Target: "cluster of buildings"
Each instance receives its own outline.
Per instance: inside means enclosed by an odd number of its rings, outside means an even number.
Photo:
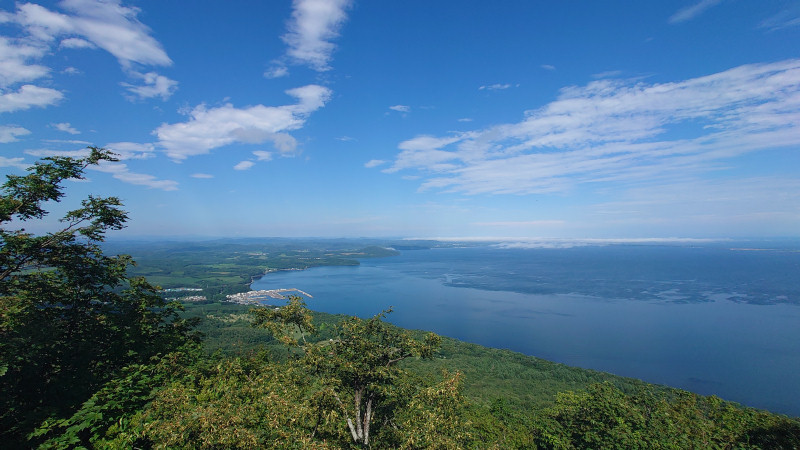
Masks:
[[[292,288],[293,289],[285,289],[265,290],[251,291],[228,295],[226,297],[229,302],[248,305],[259,304],[268,299],[283,299],[287,298],[283,294],[287,292],[296,292],[308,298],[314,298],[311,295],[301,290]]]
[[[165,299],[165,300],[170,301],[179,300],[177,301],[188,302],[199,302],[206,301],[208,297],[204,296],[200,296],[194,295],[196,296],[174,297],[170,297]]]

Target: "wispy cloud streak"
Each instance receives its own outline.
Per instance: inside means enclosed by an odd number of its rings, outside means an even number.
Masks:
[[[401,143],[400,151],[388,173],[413,169],[426,177],[420,188],[470,193],[541,193],[566,191],[578,184],[645,180],[719,168],[722,161],[748,152],[800,145],[800,60],[788,60],[774,63],[747,65],[707,76],[669,83],[649,84],[634,80],[597,80],[586,85],[563,88],[557,101],[527,112],[523,121],[445,136],[419,136]]]
[[[759,24],[759,28],[766,29],[772,32],[783,29],[798,26],[800,26],[800,5],[796,4],[784,10],[779,13],[764,20]]]
[[[159,179],[152,175],[140,173],[132,172],[125,163],[100,161],[102,162],[97,166],[91,166],[90,170],[108,173],[114,178],[129,184],[140,185],[145,187],[167,191],[174,191],[178,189],[178,184],[176,181]]]
[[[701,1],[693,5],[681,9],[669,18],[669,23],[680,23],[691,20],[704,12],[708,9],[716,5],[722,1],[720,0],[701,0]]]

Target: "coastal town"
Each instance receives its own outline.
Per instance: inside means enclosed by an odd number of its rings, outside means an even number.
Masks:
[[[295,292],[307,298],[313,298],[313,296],[299,289],[293,288],[287,289],[257,290],[227,295],[225,299],[229,302],[244,305],[260,305],[269,299],[277,299],[279,300],[288,298],[284,294],[291,292]],[[193,302],[203,302],[208,300],[206,296],[202,295],[189,295],[187,296],[166,297],[165,300],[170,301]],[[202,292],[204,289],[196,288],[183,288],[176,288],[164,289],[163,292],[176,293],[186,292],[197,293]]]
[[[257,305],[268,299],[284,299],[287,297],[284,294],[288,292],[296,292],[308,298],[313,298],[313,296],[301,290],[294,288],[288,289],[260,290],[227,295],[226,297],[229,302],[246,305]]]

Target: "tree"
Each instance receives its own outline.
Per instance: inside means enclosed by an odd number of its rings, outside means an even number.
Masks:
[[[310,314],[300,297],[292,296],[287,306],[276,310],[257,309],[253,312],[256,318],[254,324],[282,334],[276,337],[289,345],[298,342],[292,332],[301,334],[304,342],[299,361],[320,379],[320,388],[313,400],[319,412],[318,417],[331,417],[329,412],[333,411],[344,420],[354,443],[358,445],[369,446],[373,425],[377,422],[379,426],[398,426],[392,422],[398,412],[411,405],[415,394],[413,387],[405,378],[407,374],[397,364],[410,357],[432,358],[442,339],[431,332],[421,340],[413,338],[410,333],[392,326],[382,320],[391,309],[366,320],[355,317],[346,320],[341,323],[337,339],[315,343],[305,343],[305,334],[312,331]]]
[[[42,221],[49,213],[44,209],[47,202],[60,202],[65,195],[62,184],[68,179],[82,179],[85,170],[104,161],[115,161],[113,153],[91,146],[85,158],[53,157],[34,164],[24,176],[9,175],[0,189],[0,435],[7,446],[30,446],[25,437],[45,419],[69,416],[105,382],[127,365],[147,362],[151,357],[165,353],[189,341],[191,324],[177,316],[179,305],[166,303],[154,287],[141,278],[127,277],[126,270],[134,261],[127,255],[107,256],[100,248],[107,231],[123,229],[127,218],[118,198],[90,196],[81,202],[81,207],[66,213],[55,231],[36,236],[21,227],[32,221]]]

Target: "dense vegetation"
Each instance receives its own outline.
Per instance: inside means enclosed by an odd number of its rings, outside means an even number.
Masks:
[[[306,252],[287,249],[252,249],[249,242],[209,244],[216,256],[201,261],[197,253],[172,261],[158,250],[139,254],[149,263],[140,269],[131,268],[132,258],[99,249],[107,230],[121,229],[126,219],[116,198],[89,198],[63,218],[63,228],[38,237],[18,226],[45,216],[44,202],[62,200],[61,182],[80,177],[87,166],[113,157],[107,152],[94,148],[86,159],[52,158],[33,166],[27,176],[10,176],[2,188],[0,207],[0,433],[4,448],[512,448],[799,448],[800,421],[703,396],[592,371],[577,369],[502,350],[489,349],[422,332],[403,330],[384,322],[385,313],[369,319],[311,313],[298,297],[279,308],[256,308],[212,302],[186,305],[166,302],[156,288],[134,274],[162,275],[158,282],[172,287],[212,286],[222,294],[230,281],[239,290],[253,271],[332,263],[350,263],[348,258],[383,254],[382,245],[353,252],[350,244],[337,249],[315,248]],[[193,329],[205,334],[202,343]]]
[[[441,345],[431,360],[409,359],[401,364],[419,385],[445,381],[442,373],[462,375],[458,380],[458,396],[451,399],[454,405],[459,405],[458,420],[465,432],[457,447],[537,448],[797,448],[800,444],[800,422],[794,419],[687,392],[600,372],[571,367],[505,350],[493,349],[448,338],[442,338]],[[230,304],[187,305],[186,317],[205,318],[198,327],[205,335],[207,348],[237,360],[248,360],[258,351],[277,362],[286,360],[284,347],[265,330],[252,327],[253,317],[244,313],[247,307]],[[314,312],[312,324],[319,331],[314,340],[326,341],[336,336],[336,324],[348,317]],[[426,333],[412,331],[412,336],[420,340]]]
[[[192,343],[191,322],[177,316],[179,305],[166,303],[156,289],[144,279],[126,275],[132,260],[127,256],[106,256],[99,247],[107,231],[121,229],[127,218],[117,198],[89,197],[61,219],[61,229],[37,237],[21,228],[27,221],[41,219],[48,213],[42,208],[47,201],[60,201],[64,195],[60,186],[64,180],[81,178],[86,166],[113,159],[108,152],[93,148],[86,159],[51,158],[30,168],[27,176],[10,176],[3,186],[0,201],[0,370],[0,437],[6,447],[26,446],[26,437],[35,430],[37,435],[47,436],[51,422],[68,417],[99,389],[130,366],[152,363],[166,353]]]

